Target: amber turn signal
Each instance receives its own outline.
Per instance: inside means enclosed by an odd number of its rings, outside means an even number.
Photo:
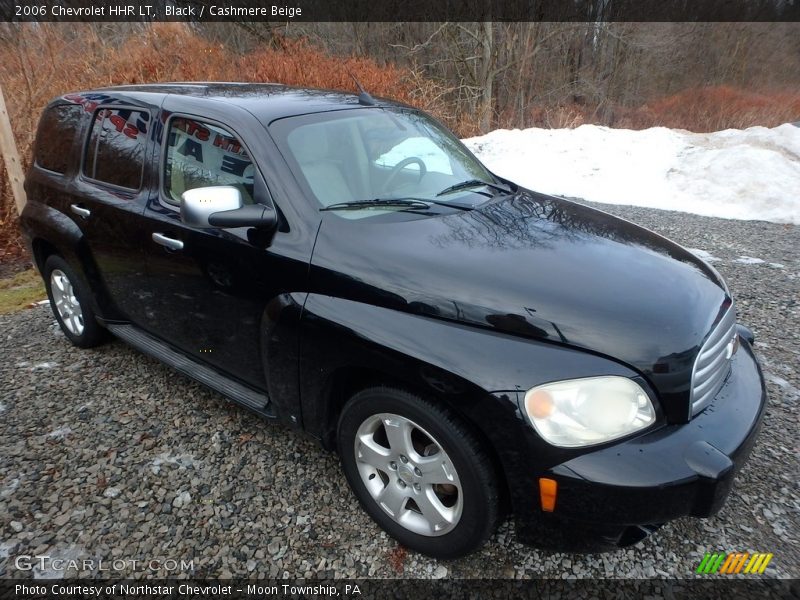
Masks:
[[[557,484],[556,480],[548,478],[539,478],[540,498],[541,507],[544,512],[553,512],[555,507],[557,495]]]
[[[552,414],[554,407],[552,396],[547,391],[541,390],[537,390],[530,393],[526,394],[525,401],[528,414],[537,419],[543,419],[548,417]]]

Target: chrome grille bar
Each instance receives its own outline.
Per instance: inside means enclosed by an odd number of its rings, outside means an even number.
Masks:
[[[692,374],[691,397],[690,403],[692,416],[696,415],[708,405],[722,386],[730,370],[729,344],[736,334],[736,322],[734,306],[731,306],[706,340],[696,358]]]

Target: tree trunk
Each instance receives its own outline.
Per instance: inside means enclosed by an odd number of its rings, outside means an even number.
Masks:
[[[493,58],[494,54],[493,49],[493,22],[482,22],[481,49],[482,60],[480,82],[481,84],[481,92],[479,109],[481,133],[487,133],[490,129],[492,125],[493,110],[494,64]]]
[[[7,172],[18,213],[21,213],[26,203],[26,195],[23,186],[24,177],[20,160],[8,113],[1,88],[0,89],[0,152],[4,160]]]

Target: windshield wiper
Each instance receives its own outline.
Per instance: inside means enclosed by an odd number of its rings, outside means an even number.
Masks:
[[[440,196],[464,189],[483,186],[490,187],[505,193],[511,192],[511,190],[505,186],[493,182],[489,182],[477,179],[472,179],[457,183],[448,187],[437,193],[437,197]]]
[[[402,209],[430,209],[430,204],[421,200],[410,199],[375,198],[375,199],[350,201],[338,203],[319,208],[320,211],[341,210],[355,210],[373,208],[387,208],[398,207]]]
[[[367,208],[376,208],[399,207],[403,210],[429,210],[432,205],[443,206],[467,211],[473,209],[473,206],[447,202],[433,199],[408,197],[406,198],[378,198],[367,200],[350,201],[335,204],[320,208],[321,211],[340,210],[355,210]]]

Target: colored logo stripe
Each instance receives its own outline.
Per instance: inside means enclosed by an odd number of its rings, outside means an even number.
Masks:
[[[712,574],[717,572],[726,556],[724,553],[706,553],[700,565],[697,570],[697,573],[704,574]]]
[[[744,571],[744,573],[763,574],[773,555],[772,553],[767,554],[765,553],[759,553],[757,554],[753,554]]]
[[[706,553],[703,558],[696,571],[699,574],[737,574],[741,573],[750,574],[763,574],[774,555],[771,553],[754,553],[752,554],[746,553]]]
[[[745,561],[749,555],[749,553],[730,553],[727,557],[721,568],[720,573],[727,574],[731,574],[738,573],[744,564]]]

